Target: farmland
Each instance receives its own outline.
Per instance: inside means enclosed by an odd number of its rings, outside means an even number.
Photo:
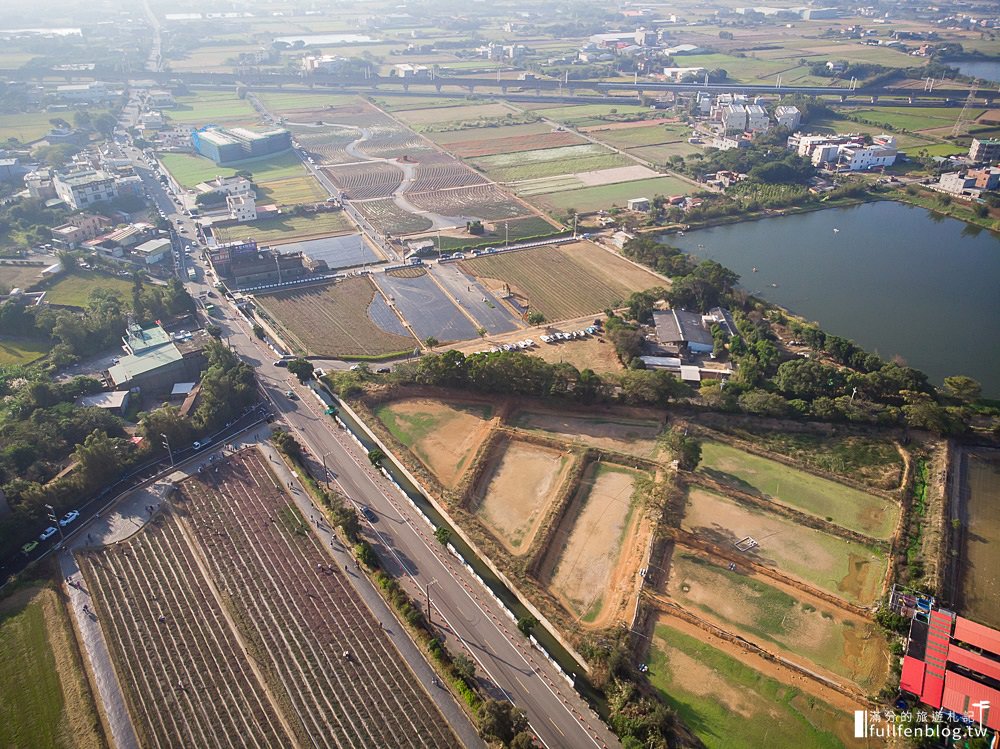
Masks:
[[[172,153],[164,153],[159,156],[160,160],[178,183],[187,188],[191,188],[204,181],[213,179],[217,176],[233,176],[238,170],[251,172],[253,181],[260,187],[268,187],[270,183],[306,176],[306,172],[297,156],[293,153],[288,152],[259,159],[242,162],[238,166],[220,167],[209,159],[194,154]]]
[[[731,550],[735,542],[749,535],[760,541],[760,545],[745,554],[748,560],[780,571],[850,602],[868,606],[880,596],[887,567],[887,560],[884,555],[863,546],[813,528],[805,527],[788,518],[739,503],[716,493],[692,487],[689,491],[682,527],[703,541]]]
[[[41,271],[48,265],[48,263],[39,262],[30,264],[16,263],[0,263],[0,284],[4,289],[5,293],[11,289],[16,288],[26,289],[41,279]]]
[[[964,562],[962,588],[963,608],[973,617],[995,627],[1000,626],[1000,616],[997,611],[996,600],[1000,590],[1000,561],[997,550],[1000,542],[1000,456],[990,451],[981,451],[968,454],[964,478],[964,491],[967,496],[965,511],[965,524],[968,529],[965,535]]]
[[[375,408],[375,413],[395,438],[413,452],[445,487],[454,487],[468,466],[468,462],[485,439],[488,431],[488,421],[493,415],[492,407],[484,404],[424,399],[402,399],[382,404]]]
[[[258,115],[249,102],[236,96],[235,92],[210,92],[206,91],[187,96],[176,97],[176,106],[167,112],[170,119],[179,124],[188,124],[199,127],[211,124],[229,126],[240,124],[244,125],[257,123]]]
[[[627,165],[632,163],[623,157],[595,144],[585,144],[506,154],[499,154],[475,159],[471,162],[487,173],[490,178],[502,182],[509,182]]]
[[[669,195],[689,194],[697,189],[685,181],[672,177],[659,177],[652,179],[648,179],[594,187],[560,191],[536,196],[532,202],[554,213],[564,213],[572,209],[585,213],[616,207],[624,207],[630,198],[647,197],[651,199],[657,195]]]
[[[240,236],[252,238],[259,242],[288,241],[294,239],[298,241],[309,238],[352,231],[353,226],[342,211],[331,211],[331,212],[307,214],[302,216],[284,215],[268,219],[261,219],[250,224],[240,225],[238,229]]]
[[[296,177],[272,180],[259,184],[257,191],[259,204],[274,204],[280,206],[292,206],[302,204],[313,204],[323,202],[329,195],[320,184],[309,174]]]
[[[44,356],[52,349],[52,345],[49,341],[4,338],[0,338],[0,366],[13,366],[27,364]]]
[[[85,307],[88,303],[91,292],[97,289],[111,291],[124,300],[131,299],[132,284],[129,280],[102,274],[77,270],[63,275],[46,290],[45,300],[50,303],[70,306]]]
[[[464,271],[481,279],[489,279],[486,285],[496,287],[501,283],[509,284],[512,292],[525,300],[525,305],[538,310],[550,321],[572,318],[600,311],[621,301],[632,291],[657,285],[657,277],[631,266],[637,273],[624,279],[618,274],[625,269],[626,262],[609,254],[595,262],[593,255],[586,256],[589,250],[580,250],[583,244],[540,248],[480,257],[461,262]]]
[[[434,107],[423,109],[397,110],[395,114],[400,119],[418,131],[425,129],[431,130],[438,129],[437,126],[451,123],[472,122],[480,120],[502,117],[513,114],[513,110],[504,104],[494,103],[484,103],[450,107]]]
[[[501,126],[460,130],[451,130],[426,133],[425,137],[450,150],[451,144],[465,144],[470,147],[479,144],[488,144],[495,141],[508,138],[536,136],[555,132],[551,125],[544,123],[536,122],[534,123],[505,125]],[[582,142],[581,138],[575,142]]]
[[[376,162],[362,164],[325,168],[324,171],[340,190],[344,191],[351,200],[360,200],[389,197],[399,189],[404,175],[403,170],[390,164]]]
[[[485,525],[491,530],[510,552],[516,555],[525,553],[531,545],[546,510],[559,488],[571,463],[570,456],[561,451],[516,440],[505,440],[496,448],[483,478],[471,497],[472,507]]]
[[[420,193],[408,195],[409,201],[420,209],[434,212],[445,216],[456,217],[470,216],[490,221],[517,217],[531,213],[527,208],[492,185],[481,185],[443,191]]]
[[[569,131],[555,132],[545,125],[543,132],[532,132],[521,134],[513,134],[522,128],[535,128],[530,125],[516,125],[498,129],[497,135],[508,131],[512,134],[493,138],[477,138],[442,144],[446,149],[457,156],[467,158],[523,152],[576,145],[585,142],[580,136]]]
[[[373,226],[383,233],[388,233],[394,235],[405,235],[428,230],[433,226],[433,222],[424,216],[409,213],[401,208],[390,198],[357,202],[352,204]]]
[[[440,341],[468,340],[477,336],[476,327],[431,278],[426,272],[419,273],[419,268],[412,274],[384,273],[372,278],[386,297],[392,299],[420,341],[432,337]]]
[[[437,156],[436,158],[426,159],[422,158],[414,169],[413,180],[406,191],[416,193],[450,188],[480,185],[486,182],[484,178],[460,162],[448,156]]]
[[[21,587],[0,601],[0,702],[0,745],[5,747],[54,746],[88,749],[106,746],[102,730],[64,603],[52,587],[29,586]]]
[[[411,350],[415,344],[415,340],[393,332],[388,332],[377,325],[368,312],[376,295],[375,289],[368,277],[355,277],[336,283],[256,296],[256,302],[282,329],[299,351],[319,356],[380,357]]]
[[[847,528],[877,538],[889,538],[894,533],[899,515],[899,507],[888,500],[796,469],[775,461],[742,451],[719,442],[708,441],[703,444],[702,461],[699,470],[737,489],[754,494],[772,498]]]
[[[519,428],[557,436],[569,442],[651,459],[659,452],[656,438],[663,426],[655,419],[640,419],[617,415],[587,417],[574,414],[562,414],[554,412],[524,410],[515,412],[510,418],[511,424]]]

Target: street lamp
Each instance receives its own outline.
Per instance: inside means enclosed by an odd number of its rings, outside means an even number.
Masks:
[[[53,506],[49,504],[46,504],[47,514],[48,518],[52,521],[60,536],[60,546],[64,541],[64,536],[61,525],[59,524],[58,519]]]
[[[332,455],[333,449],[323,454],[322,459],[324,474],[328,491],[331,487],[331,477],[329,469],[327,468],[326,459],[331,453]]]
[[[168,440],[167,436],[163,433],[160,435],[163,439],[162,445],[167,449],[169,457],[170,457],[171,467],[175,467],[175,463],[171,447]]]
[[[431,622],[431,607],[430,588],[439,581],[435,579],[429,582],[425,586],[425,594],[427,606],[427,618],[429,625]]]

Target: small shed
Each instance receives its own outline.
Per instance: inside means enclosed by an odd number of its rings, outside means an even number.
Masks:
[[[647,212],[650,210],[651,204],[649,199],[644,197],[640,197],[636,198],[628,199],[627,204],[628,211]]]

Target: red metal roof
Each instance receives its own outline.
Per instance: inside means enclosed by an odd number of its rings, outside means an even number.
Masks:
[[[906,656],[903,661],[900,688],[918,696],[922,694],[923,688],[925,668],[925,663],[911,656]]]
[[[956,713],[968,716],[977,721],[981,718],[979,709],[974,707],[975,703],[986,701],[992,706],[1000,705],[1000,691],[979,683],[953,672],[949,672],[946,677],[942,706]],[[982,722],[994,730],[1000,730],[1000,709],[986,709]]]
[[[942,676],[931,673],[927,673],[924,680],[923,691],[920,696],[922,702],[932,707],[937,708],[942,707],[942,698],[945,682]]]
[[[1000,632],[962,617],[956,617],[953,639],[961,641],[1000,656]]]
[[[979,654],[954,645],[949,648],[948,661],[967,668],[979,674],[995,679],[1000,680],[1000,662],[985,657]]]

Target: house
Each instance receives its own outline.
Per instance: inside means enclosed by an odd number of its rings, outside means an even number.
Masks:
[[[254,183],[245,177],[235,175],[228,177],[219,176],[212,180],[200,183],[195,186],[195,190],[200,194],[208,194],[215,193],[227,196],[254,196],[256,192]]]
[[[667,55],[673,57],[673,56],[684,55],[688,54],[692,55],[701,53],[704,49],[692,44],[682,44],[666,48],[662,51]]]
[[[127,390],[118,390],[97,393],[79,398],[75,404],[81,407],[94,407],[104,409],[122,417],[128,409],[130,400],[131,393]]]
[[[620,230],[613,233],[611,237],[611,243],[619,249],[623,249],[624,245],[629,241],[635,238],[634,234],[621,230]]]
[[[707,69],[699,66],[697,67],[667,67],[663,68],[663,75],[666,79],[679,82],[689,77],[696,78],[703,76]],[[710,100],[708,105],[710,108]]]
[[[53,179],[53,185],[57,196],[74,209],[78,210],[92,204],[114,200],[118,195],[117,183],[112,175],[102,170],[82,170],[65,175],[56,174]]]
[[[989,167],[978,169],[971,169],[966,172],[953,172],[944,174],[940,177],[938,185],[939,189],[957,195],[969,195],[977,197],[983,191],[997,190],[1000,186],[1000,168],[994,167]]]
[[[650,199],[643,197],[636,198],[628,199],[627,204],[627,209],[631,211],[642,212],[649,212],[651,205]]]
[[[161,261],[170,254],[172,245],[169,239],[162,238],[160,239],[152,239],[132,248],[131,253],[135,260],[146,265],[153,265]]]
[[[416,65],[405,63],[393,65],[391,75],[396,77],[410,80],[415,79],[430,79],[430,68],[423,65]]]
[[[796,106],[781,105],[775,108],[774,114],[776,121],[778,127],[785,128],[793,132],[798,129],[801,122],[801,113]]]
[[[679,309],[653,311],[657,342],[666,350],[683,354],[710,354],[714,349],[714,340],[710,331],[705,325],[701,314]]]
[[[845,62],[841,61],[827,61],[825,66],[832,74],[837,75],[844,73],[847,66]]]
[[[747,130],[747,108],[743,104],[735,103],[723,105],[720,109],[719,115],[725,134],[741,133]]]
[[[897,155],[895,136],[883,135],[874,136],[872,145],[856,145],[850,144],[840,146],[838,161],[840,168],[849,171],[860,171],[893,165]]]
[[[986,163],[1000,160],[1000,139],[985,139],[973,138],[970,147],[968,155],[970,160],[975,163]]]
[[[145,393],[164,396],[170,393],[175,383],[197,381],[206,365],[206,360],[203,349],[210,337],[203,331],[176,339],[158,325],[143,329],[136,324],[131,324],[123,338],[123,349],[127,354],[107,370],[107,380],[118,390],[132,390],[137,388]]]
[[[57,247],[64,249],[75,249],[84,242],[95,238],[112,225],[108,218],[100,215],[82,213],[71,216],[64,224],[51,228],[53,244]]]
[[[303,70],[308,74],[313,73],[328,74],[337,73],[346,70],[349,62],[346,57],[334,55],[323,55],[321,56],[307,56],[303,57],[301,62]]]
[[[171,108],[176,105],[174,97],[169,91],[161,89],[155,89],[148,92],[145,100],[146,106],[154,109]]]
[[[33,199],[44,200],[55,198],[56,194],[52,176],[52,170],[48,168],[41,168],[27,173],[24,177],[24,182],[29,194]]]
[[[240,223],[251,222],[257,220],[257,209],[254,195],[227,195],[226,202],[230,219]]]
[[[750,104],[745,107],[746,117],[746,130],[753,132],[764,132],[768,130],[770,126],[770,121],[767,113],[763,106],[756,104]]]

